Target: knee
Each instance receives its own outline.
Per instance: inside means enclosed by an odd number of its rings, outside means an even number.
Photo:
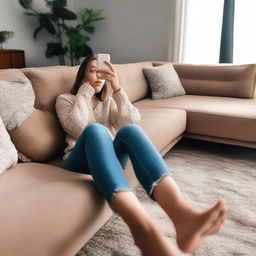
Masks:
[[[84,136],[88,136],[89,133],[91,137],[93,135],[96,134],[101,134],[105,132],[107,132],[107,127],[99,123],[94,123],[87,125],[84,129],[82,133],[83,138]]]
[[[122,134],[126,136],[131,136],[139,133],[143,130],[142,129],[139,125],[135,124],[128,124],[119,129],[118,134],[122,135]]]

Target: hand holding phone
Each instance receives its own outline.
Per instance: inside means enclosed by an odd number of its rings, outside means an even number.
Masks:
[[[108,54],[99,54],[101,53],[97,54],[97,69],[101,69],[103,71],[97,73],[97,77],[101,79],[105,79],[109,81],[107,82],[110,82],[112,89],[115,91],[119,90],[120,87],[117,75],[111,63],[110,63],[110,55]],[[108,64],[104,63],[104,61],[105,61],[109,62]]]
[[[109,69],[109,66],[108,65],[103,62],[106,61],[110,62],[110,55],[108,54],[104,54],[98,53],[97,56],[97,68],[100,69]]]

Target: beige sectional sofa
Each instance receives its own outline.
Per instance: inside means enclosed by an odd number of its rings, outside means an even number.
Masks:
[[[97,191],[90,176],[85,174],[70,172],[59,167],[62,161],[62,156],[65,145],[64,141],[65,135],[57,119],[54,106],[57,95],[70,91],[79,66],[73,67],[54,66],[32,68],[0,70],[0,80],[11,80],[18,77],[27,76],[32,83],[36,98],[35,103],[35,110],[32,115],[25,120],[20,127],[10,132],[10,136],[18,151],[31,158],[31,162],[23,163],[19,162],[15,167],[8,170],[0,176],[0,255],[9,256],[28,256],[32,255],[43,256],[68,256],[75,255],[80,249],[113,214],[106,202]],[[151,100],[150,95],[150,89],[142,71],[143,67],[160,65],[166,62],[138,62],[140,63],[118,64],[114,65],[117,71],[120,83],[133,103],[140,111],[142,118],[141,125],[163,157],[183,136],[256,148],[256,101],[255,97],[256,73],[256,64],[240,65],[198,65],[173,63],[176,70],[186,91],[186,95],[167,99]],[[134,187],[138,184],[130,162],[125,171],[130,182]]]

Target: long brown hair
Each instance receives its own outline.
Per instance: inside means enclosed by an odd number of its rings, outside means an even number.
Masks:
[[[70,93],[75,95],[81,85],[85,75],[85,73],[87,70],[89,65],[92,60],[97,60],[96,55],[95,56],[92,52],[91,54],[86,56],[82,63],[81,63],[78,71],[77,74],[75,82]],[[102,90],[100,92],[96,93],[95,94],[98,100],[103,101],[109,96],[109,91],[107,87],[104,83]]]

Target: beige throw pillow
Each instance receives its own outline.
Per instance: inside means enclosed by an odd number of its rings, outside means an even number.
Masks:
[[[10,131],[20,126],[25,119],[33,113],[34,109],[34,105],[35,97],[34,93],[33,88],[29,79],[25,77],[15,79],[14,81],[6,81],[0,80],[0,115],[5,126],[8,131]]]
[[[17,164],[18,158],[17,152],[15,147],[12,142],[8,133],[5,127],[1,118],[0,116],[0,174],[4,173],[4,172],[10,168],[15,166]]]
[[[13,80],[4,81],[6,80],[0,80],[0,116],[2,117],[2,121],[5,127],[9,132],[21,126],[21,124],[35,111],[34,105],[35,97],[33,88],[31,83],[29,79],[25,77],[20,77]],[[32,160],[21,152],[18,151],[18,159],[22,162],[28,162]]]
[[[152,99],[162,99],[177,96],[185,95],[185,91],[181,83],[177,73],[171,63],[167,63],[156,67],[147,67],[143,68],[143,72],[147,79],[152,92]]]

